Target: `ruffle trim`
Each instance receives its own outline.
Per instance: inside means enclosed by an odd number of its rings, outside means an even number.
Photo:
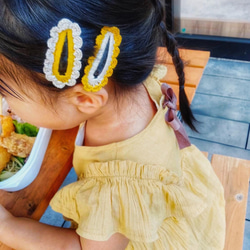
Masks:
[[[73,220],[78,224],[77,233],[81,236],[92,240],[103,241],[107,240],[112,234],[118,232],[124,235],[132,241],[141,242],[152,242],[158,239],[158,229],[166,218],[194,218],[200,215],[214,200],[219,192],[224,190],[218,190],[217,180],[213,176],[210,164],[206,164],[206,159],[193,145],[182,150],[182,160],[183,176],[178,177],[175,174],[165,170],[161,167],[144,165],[133,162],[119,161],[112,161],[104,163],[94,163],[90,164],[88,170],[81,176],[79,181],[71,184],[61,189],[51,201],[51,205],[54,210]],[[200,162],[202,162],[203,167],[201,168]],[[189,156],[191,151],[193,156]]]
[[[160,105],[159,105],[161,97],[162,97],[161,84],[160,79],[162,79],[167,73],[167,67],[163,65],[159,64],[156,64],[151,72],[149,76],[144,82],[145,87],[146,87],[151,98],[154,102],[157,108],[159,109]]]
[[[113,160],[114,161],[102,162],[98,162],[89,164],[88,168],[85,173],[82,173],[79,177],[79,179],[94,178],[101,178],[105,177],[110,178],[131,178],[135,180],[140,181],[146,180],[159,181],[163,184],[176,184],[180,182],[180,177],[174,173],[168,170],[163,167],[144,164],[131,161],[127,161]]]

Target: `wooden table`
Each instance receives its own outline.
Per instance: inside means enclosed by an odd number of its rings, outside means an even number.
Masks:
[[[0,203],[8,209],[13,215],[25,217],[39,220],[47,208],[49,202],[61,185],[72,167],[72,158],[74,147],[74,143],[78,128],[62,131],[53,131],[40,171],[36,179],[27,187],[19,191],[13,192],[7,192],[0,189]],[[0,250],[9,250],[10,248],[5,246],[0,241]]]

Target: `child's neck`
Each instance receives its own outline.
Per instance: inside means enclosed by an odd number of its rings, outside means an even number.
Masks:
[[[84,145],[89,146],[98,146],[110,144],[110,143],[122,141],[134,136],[143,130],[149,124],[153,117],[156,112],[156,108],[153,102],[150,98],[144,86],[143,85],[138,88],[138,93],[131,98],[124,98],[120,104],[110,102],[107,104],[101,114],[95,117],[90,119],[86,122],[85,133],[85,138]],[[136,97],[136,100],[132,99]]]

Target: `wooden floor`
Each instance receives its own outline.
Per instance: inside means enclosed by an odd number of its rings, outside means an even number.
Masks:
[[[196,145],[200,150],[209,152],[209,159],[214,154],[225,155],[250,160],[250,72],[250,62],[233,61],[220,59],[210,58],[208,63],[205,69],[191,106],[196,118],[200,122],[196,125],[200,133],[196,133],[185,127],[192,143]],[[246,215],[243,250],[250,250],[250,192],[248,188],[248,203]],[[234,213],[237,213],[237,209],[233,207]],[[244,176],[239,178],[239,186],[240,181]]]

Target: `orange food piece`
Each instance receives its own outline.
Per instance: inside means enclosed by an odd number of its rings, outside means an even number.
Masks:
[[[9,161],[10,161],[11,155],[7,150],[7,149],[4,148],[0,146],[0,160],[1,158],[0,163],[0,172],[4,169]]]
[[[8,116],[4,116],[0,115],[1,124],[2,128],[2,131],[1,136],[4,137],[9,137],[14,130],[15,132],[15,128],[13,122],[12,117]]]

